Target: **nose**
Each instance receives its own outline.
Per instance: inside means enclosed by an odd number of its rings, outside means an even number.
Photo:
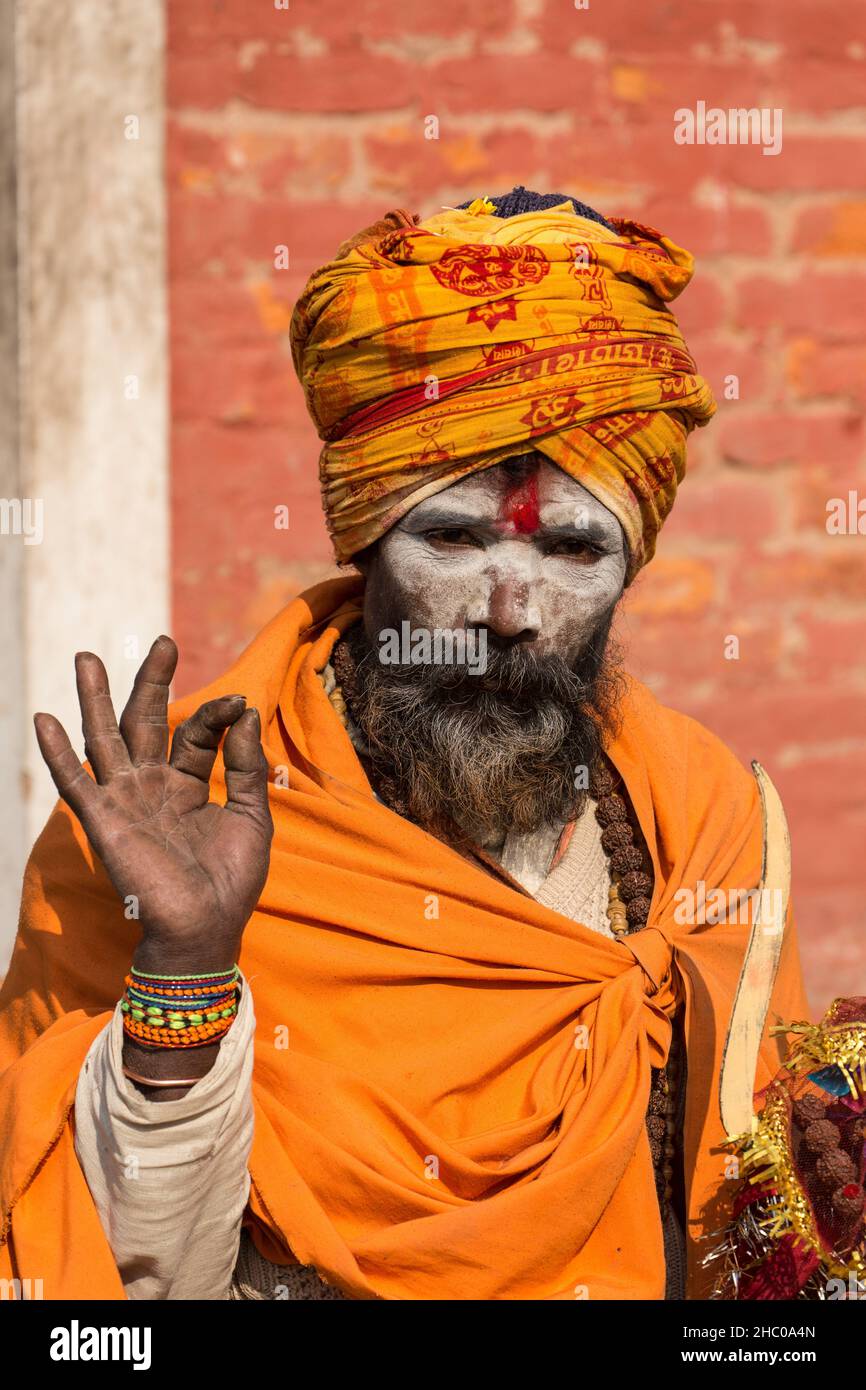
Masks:
[[[532,584],[528,577],[508,572],[499,572],[492,576],[488,596],[472,616],[479,625],[485,626],[496,636],[508,642],[531,642],[537,639],[541,630],[541,618],[539,610],[532,600]]]

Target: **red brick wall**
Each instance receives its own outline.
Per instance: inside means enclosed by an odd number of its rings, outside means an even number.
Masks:
[[[759,756],[781,787],[793,829],[796,898],[812,998],[821,1006],[837,991],[866,991],[866,538],[826,534],[826,500],[866,486],[863,403],[866,396],[866,28],[848,0],[730,0],[724,5],[592,0],[585,11],[564,0],[364,2],[340,6],[293,0],[287,12],[261,0],[187,0],[169,5],[168,137],[173,381],[174,630],[182,649],[181,689],[190,689],[215,673],[291,595],[330,565],[316,482],[317,443],[292,372],[286,332],[291,306],[307,275],[347,235],[394,205],[423,212],[517,184],[580,196],[604,212],[630,215],[660,227],[698,256],[698,273],[678,306],[686,337],[720,401],[719,415],[691,444],[690,471],[653,563],[634,589],[623,624],[631,665],[669,703],[693,713],[723,736],[744,760]],[[702,100],[709,106],[782,108],[783,151],[766,157],[757,146],[677,145],[672,112]],[[274,530],[273,507],[290,506],[290,530]],[[274,246],[289,246],[290,270],[273,269]],[[739,400],[724,400],[724,378],[739,377]],[[423,138],[428,115],[440,119],[439,141]],[[725,660],[725,638],[739,637],[739,660]]]

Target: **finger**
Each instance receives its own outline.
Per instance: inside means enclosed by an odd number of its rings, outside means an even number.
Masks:
[[[45,713],[36,713],[34,717],[34,725],[39,748],[59,794],[88,830],[88,821],[92,822],[94,809],[99,799],[97,787],[76,754],[62,725],[55,717]]]
[[[223,756],[226,774],[227,808],[247,816],[268,833],[272,833],[272,823],[268,798],[268,766],[261,744],[261,726],[258,711],[251,707],[233,724],[226,737],[223,749]]]
[[[167,720],[170,686],[177,665],[178,653],[176,645],[170,637],[161,634],[154,642],[136,674],[132,691],[121,716],[120,729],[132,764],[164,763],[168,754],[169,734]]]
[[[105,783],[120,772],[129,771],[130,763],[126,747],[117,725],[105,668],[99,657],[89,652],[78,652],[75,657],[76,679],[85,744],[85,755],[90,762],[98,783]]]
[[[174,731],[169,762],[175,769],[208,783],[210,778],[220,741],[227,727],[235,722],[243,712],[244,698],[241,694],[216,698],[203,704]]]

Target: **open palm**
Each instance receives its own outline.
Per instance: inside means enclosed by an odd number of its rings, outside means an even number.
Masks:
[[[169,637],[159,637],[144,660],[118,727],[103,664],[92,652],[76,656],[76,676],[87,755],[94,777],[80,763],[60,722],[48,714],[35,715],[36,738],[60,795],[76,814],[118,893],[140,920],[145,955],[169,970],[206,959],[209,968],[223,968],[235,961],[243,930],[256,904],[267,875],[272,827],[267,790],[267,763],[261,747],[259,715],[238,695],[224,696],[201,705],[174,733],[170,754],[167,715],[169,689],[177,661],[177,648]],[[209,781],[221,738],[228,728],[223,748],[227,794],[226,806],[209,801]]]

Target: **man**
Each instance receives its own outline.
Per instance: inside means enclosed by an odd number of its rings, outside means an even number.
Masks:
[[[749,926],[681,915],[682,890],[747,894],[758,882],[763,841],[755,782],[714,737],[614,669],[607,636],[621,592],[649,558],[684,471],[686,434],[715,409],[666,305],[690,279],[691,257],[653,229],[603,218],[575,200],[516,191],[426,220],[397,212],[353,238],[310,281],[292,320],[293,357],[321,438],[323,502],[337,557],[357,571],[309,591],[278,615],[222,679],[167,710],[177,651],[167,637],[153,643],[118,727],[99,658],[80,653],[77,674],[90,776],[51,716],[37,715],[37,738],[62,797],[28,864],[19,941],[3,994],[2,1198],[7,1269],[44,1278],[47,1296],[161,1298],[624,1299],[702,1296],[699,1236],[721,1223],[725,1166],[717,1098],[720,1057]],[[772,1004],[783,1017],[806,1015],[793,929],[789,926]],[[217,981],[240,1000],[224,1009],[172,1011],[167,1004]],[[779,1065],[778,1044],[765,1037],[756,1081],[765,1083]]]

